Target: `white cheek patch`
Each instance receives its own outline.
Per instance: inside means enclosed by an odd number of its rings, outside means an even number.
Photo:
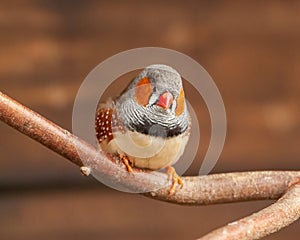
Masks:
[[[177,105],[177,101],[173,101],[171,109],[172,113],[174,113],[176,109]]]
[[[150,96],[149,101],[149,102],[147,106],[151,106],[154,105],[157,100],[159,96],[155,93],[154,93]]]

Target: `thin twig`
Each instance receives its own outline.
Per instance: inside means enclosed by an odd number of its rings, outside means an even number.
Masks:
[[[73,163],[79,166],[83,165],[81,160],[84,159],[92,172],[96,172],[108,181],[117,182],[123,185],[123,188],[137,192],[146,192],[151,189],[153,190],[143,195],[159,200],[185,205],[195,205],[221,203],[262,199],[277,199],[287,191],[291,183],[298,181],[300,178],[300,171],[273,171],[215,174],[206,176],[188,177],[183,177],[184,187],[178,190],[172,195],[168,194],[169,187],[170,183],[166,174],[153,171],[144,171],[135,169],[133,174],[129,174],[123,165],[118,164],[97,148],[70,133],[4,94],[0,92],[0,120],[47,147],[68,159]],[[254,226],[253,231],[271,233],[274,229],[278,230],[283,227],[292,222],[289,213],[294,209],[287,207],[282,210],[282,221],[274,222],[274,227],[263,229]],[[84,168],[82,172],[89,172],[89,169]],[[253,215],[248,218],[252,219],[257,215]],[[300,196],[295,195],[296,199]],[[239,228],[241,232],[244,229]],[[225,230],[230,227],[226,226]],[[225,238],[228,239],[236,239],[234,238]]]

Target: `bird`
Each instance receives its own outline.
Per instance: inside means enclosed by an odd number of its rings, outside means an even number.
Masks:
[[[96,135],[99,144],[102,150],[119,158],[125,166],[128,172],[132,173],[134,168],[153,170],[167,169],[167,172],[172,183],[168,193],[173,194],[176,190],[177,183],[182,189],[183,185],[183,181],[172,166],[177,162],[182,155],[189,139],[191,126],[191,118],[187,108],[181,75],[173,68],[163,64],[153,64],[143,69],[128,85],[119,96],[114,99],[109,99],[104,103],[99,103],[97,109],[95,116],[95,125]]]

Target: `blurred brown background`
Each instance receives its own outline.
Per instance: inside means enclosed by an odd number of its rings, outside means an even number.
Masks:
[[[213,172],[222,172],[277,169],[282,170],[299,170],[300,115],[299,110],[300,92],[300,1],[102,1],[60,1],[56,0],[34,1],[21,1],[11,0],[0,2],[0,90],[42,114],[67,129],[71,131],[72,106],[77,90],[88,72],[105,59],[121,51],[137,47],[154,46],[170,48],[187,54],[203,65],[215,81],[223,97],[227,112],[228,124],[227,140],[221,157]],[[156,201],[136,195],[118,192],[105,187],[92,178],[81,177],[77,167],[33,141],[0,122],[0,239],[34,239],[194,239],[218,227],[269,205],[272,201],[265,201],[194,207],[184,207]],[[201,125],[203,143],[200,147],[198,158],[187,174],[196,174],[205,153],[209,139],[209,119],[204,115]],[[299,222],[265,239],[299,239],[300,227]]]

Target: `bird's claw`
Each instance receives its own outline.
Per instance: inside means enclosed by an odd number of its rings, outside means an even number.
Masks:
[[[131,159],[127,156],[123,154],[120,154],[119,157],[125,166],[128,172],[131,173],[133,172],[133,169],[132,168],[134,163],[132,159]]]
[[[176,189],[176,185],[177,183],[180,187],[180,189],[182,188],[184,184],[183,185],[183,181],[180,177],[176,172],[174,168],[170,166],[168,166],[167,169],[168,179],[171,180],[172,178],[172,184],[169,190],[169,194],[171,195],[175,193]]]

